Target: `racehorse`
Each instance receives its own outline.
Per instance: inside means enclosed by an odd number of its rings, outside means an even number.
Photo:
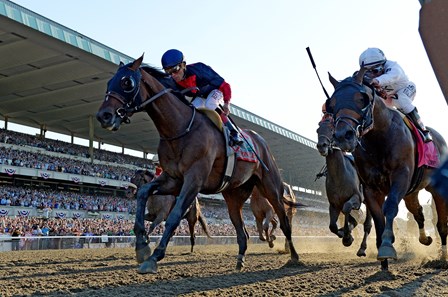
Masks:
[[[256,221],[257,230],[259,234],[259,239],[263,241],[267,241],[270,248],[274,248],[274,241],[276,237],[274,233],[277,227],[278,222],[274,210],[267,199],[261,195],[257,188],[254,188],[250,200],[250,206]],[[292,228],[292,221],[293,217],[297,211],[298,204],[294,193],[290,185],[284,182],[284,194],[283,192],[284,201],[291,201],[292,203],[284,202],[285,211]],[[285,251],[288,251],[289,246],[285,240]],[[273,227],[270,229],[270,224]]]
[[[148,197],[147,206],[147,212],[145,216],[145,220],[151,222],[150,227],[148,231],[148,235],[152,233],[156,227],[166,220],[172,208],[174,207],[176,198],[172,195],[152,195]],[[193,252],[195,243],[195,226],[198,220],[205,234],[210,238],[208,227],[205,217],[202,214],[199,202],[197,196],[190,208],[187,211],[184,217],[187,221],[189,227],[191,248],[191,252]],[[128,197],[133,197],[138,189],[146,183],[150,182],[155,176],[147,170],[137,170],[130,181],[137,188],[130,187]]]
[[[241,270],[244,265],[248,234],[244,224],[241,211],[244,203],[248,198],[255,186],[269,201],[279,218],[280,226],[290,247],[290,261],[297,264],[299,258],[291,239],[291,227],[287,218],[283,203],[283,185],[279,170],[265,140],[253,130],[243,130],[253,142],[253,148],[258,157],[258,162],[248,162],[237,159],[231,177],[224,179],[228,157],[225,138],[206,114],[199,112],[191,105],[182,100],[170,89],[165,87],[160,81],[168,79],[166,74],[152,67],[141,67],[143,56],[127,65],[121,63],[115,75],[108,81],[106,96],[97,113],[97,119],[104,129],[117,130],[123,122],[128,123],[133,113],[144,110],[151,118],[160,135],[158,153],[160,164],[164,171],[158,178],[140,188],[137,194],[137,206],[134,230],[136,237],[136,251],[137,261],[141,264],[138,273],[157,273],[157,262],[164,258],[168,243],[183,216],[199,192],[206,194],[217,193],[220,189],[226,202],[230,218],[235,228],[239,248],[236,269]],[[177,196],[176,202],[166,221],[165,230],[158,245],[152,253],[145,238],[144,215],[147,197],[155,194]]]
[[[356,75],[347,78],[339,82],[330,75],[330,80],[336,89],[327,103],[327,112],[333,113],[335,120],[335,131],[334,136],[336,145],[344,151],[352,152],[355,158],[355,162],[364,187],[364,194],[367,207],[371,210],[377,235],[378,260],[382,260],[382,270],[388,270],[388,259],[397,259],[397,254],[393,245],[395,238],[393,228],[393,221],[397,214],[400,201],[404,199],[407,208],[413,215],[419,227],[420,233],[419,241],[423,244],[428,245],[432,243],[432,238],[426,235],[424,229],[424,215],[418,200],[418,194],[420,190],[424,189],[431,193],[436,206],[438,219],[437,227],[441,240],[442,259],[446,260],[447,214],[446,204],[443,199],[433,188],[430,183],[430,176],[433,171],[432,164],[420,166],[417,150],[419,142],[414,141],[414,135],[418,141],[419,136],[413,134],[398,111],[388,108],[372,87],[368,83],[364,83],[363,79],[366,69],[362,68]],[[439,156],[445,154],[447,149],[446,142],[436,130],[430,129],[434,145],[438,152]]]
[[[328,229],[342,239],[343,246],[350,246],[354,239],[351,232],[358,224],[357,220],[351,215],[351,210],[359,210],[364,198],[362,191],[362,186],[356,170],[354,162],[335,145],[333,140],[334,128],[334,122],[332,115],[326,115],[319,124],[317,131],[318,137],[317,148],[320,154],[326,158],[325,186],[329,204],[330,224]],[[364,235],[359,249],[356,256],[366,256],[367,238],[370,233],[372,226],[372,218],[368,207],[366,210],[366,217],[364,223]],[[343,228],[338,228],[337,222],[341,211],[344,215],[344,224]]]

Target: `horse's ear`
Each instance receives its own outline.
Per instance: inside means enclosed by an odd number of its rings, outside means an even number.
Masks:
[[[334,87],[335,89],[339,83],[340,82],[336,80],[330,73],[329,71],[328,73],[330,82],[331,82]]]
[[[130,68],[134,71],[136,71],[141,65],[143,60],[144,54],[142,54],[142,56],[133,62],[132,66]]]
[[[120,60],[119,67],[121,67],[125,65],[122,61],[121,62]]]
[[[367,70],[367,68],[363,66],[361,68],[356,75],[355,80],[358,84],[362,85],[363,83],[364,76]]]

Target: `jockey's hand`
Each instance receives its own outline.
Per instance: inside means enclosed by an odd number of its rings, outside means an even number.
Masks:
[[[227,115],[231,114],[230,113],[230,110],[229,103],[227,102],[222,106],[223,112]]]
[[[374,78],[375,79],[372,79],[370,83],[374,88],[379,89],[382,87],[379,85],[379,81],[378,80]]]

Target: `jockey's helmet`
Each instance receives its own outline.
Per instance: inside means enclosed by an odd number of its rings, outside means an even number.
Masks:
[[[369,68],[381,65],[383,65],[387,60],[382,50],[378,48],[368,48],[360,55],[359,59],[359,63],[360,67],[367,67]]]
[[[184,61],[184,57],[182,52],[176,49],[170,49],[164,53],[161,59],[162,67],[165,69],[177,66],[178,65]]]

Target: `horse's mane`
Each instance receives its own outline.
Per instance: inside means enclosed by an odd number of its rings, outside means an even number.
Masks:
[[[178,88],[173,78],[168,74],[163,71],[159,68],[146,64],[142,64],[141,68],[156,79],[158,81],[166,88],[169,88],[176,91],[178,90]]]
[[[143,64],[142,63],[141,68],[147,72],[152,76],[156,78],[157,80],[161,79],[165,79],[171,77],[161,69],[154,66],[152,66],[148,64]]]
[[[146,64],[142,64],[141,68],[156,79],[158,81],[166,88],[168,88],[172,90],[173,94],[177,97],[184,103],[187,105],[190,105],[190,101],[186,100],[185,95],[181,93],[176,83],[172,77],[159,68]]]

